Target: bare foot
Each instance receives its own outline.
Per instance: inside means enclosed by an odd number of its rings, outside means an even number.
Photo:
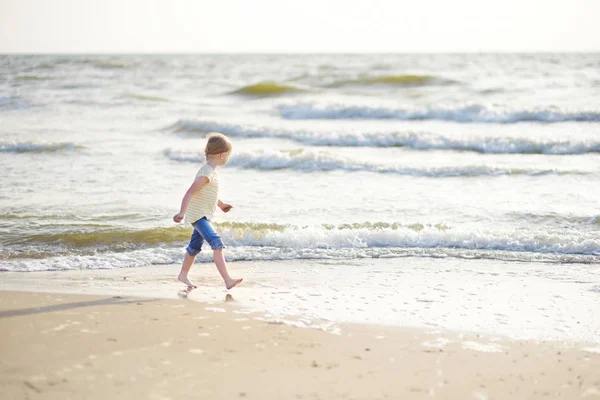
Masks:
[[[225,281],[227,290],[229,290],[231,289],[240,283],[244,279],[240,278],[238,279],[232,279]]]
[[[197,286],[193,284],[185,274],[181,273],[180,273],[178,277],[178,280],[183,283],[187,285],[190,288],[197,288]]]

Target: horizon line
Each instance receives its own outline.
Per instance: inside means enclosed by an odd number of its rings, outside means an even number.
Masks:
[[[118,51],[114,52],[94,51],[68,51],[64,52],[60,51],[44,51],[40,52],[32,51],[0,51],[0,55],[305,55],[309,54],[320,55],[360,55],[373,54],[371,55],[384,54],[388,55],[397,54],[584,54],[589,54],[600,53],[600,49],[596,50],[440,50],[418,51],[314,51],[153,51],[149,52],[141,51]]]

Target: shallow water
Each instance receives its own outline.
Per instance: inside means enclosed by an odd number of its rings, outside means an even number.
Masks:
[[[592,268],[600,262],[600,217],[597,207],[600,189],[600,54],[507,54],[425,55],[322,55],[0,56],[0,166],[3,172],[0,193],[0,270],[27,271],[127,267],[180,262],[190,229],[173,225],[171,220],[202,159],[205,133],[218,130],[232,137],[235,149],[229,165],[221,170],[223,200],[234,205],[233,211],[216,219],[226,243],[229,260],[356,259],[384,257],[438,257],[547,263],[549,268],[571,269],[571,263],[585,263]]]
[[[0,167],[3,171],[0,195],[0,269],[18,271],[127,267],[180,261],[190,228],[175,227],[170,219],[202,159],[205,132],[218,130],[232,137],[235,149],[229,165],[222,170],[222,199],[234,205],[233,212],[217,217],[231,260],[309,259],[354,259],[368,257],[436,256],[530,262],[598,264],[600,257],[598,201],[600,194],[600,56],[596,54],[521,54],[453,55],[327,55],[1,56],[0,141]]]

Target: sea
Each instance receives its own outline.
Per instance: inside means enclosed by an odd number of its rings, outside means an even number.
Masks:
[[[226,244],[226,256],[232,270],[238,261],[264,272],[256,275],[280,286],[308,288],[304,298],[351,278],[355,294],[363,288],[371,295],[386,286],[392,303],[378,306],[378,311],[403,298],[401,288],[409,270],[411,288],[419,287],[425,277],[437,276],[435,285],[451,282],[468,285],[469,279],[482,274],[500,283],[502,275],[511,282],[497,304],[518,293],[526,304],[532,297],[516,288],[525,281],[542,297],[553,284],[564,283],[534,311],[528,311],[521,322],[527,328],[527,318],[563,298],[564,316],[577,314],[587,327],[571,334],[577,339],[600,340],[600,215],[600,53],[473,53],[465,54],[172,54],[146,55],[0,55],[0,272],[0,282],[7,273],[90,271],[169,266],[177,272],[192,228],[171,221],[204,158],[205,136],[210,132],[222,132],[234,142],[230,163],[220,169],[222,200],[234,206],[230,213],[217,213],[214,224]],[[556,324],[556,312],[530,329],[543,333]],[[431,307],[430,291],[425,290],[408,297]],[[330,271],[323,280],[294,280],[296,276]],[[495,326],[510,325],[511,312],[504,312]],[[205,248],[196,263],[211,263],[211,252]],[[565,326],[577,325],[563,319],[556,337],[566,337]],[[340,307],[331,306],[327,316],[335,319]],[[379,322],[390,320],[389,313],[380,312]],[[475,297],[486,297],[486,282]],[[451,300],[456,287],[443,290]],[[364,307],[362,320],[374,314]],[[425,322],[440,321],[439,314]]]

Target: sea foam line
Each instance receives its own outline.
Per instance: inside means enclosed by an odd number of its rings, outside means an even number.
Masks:
[[[489,176],[522,175],[537,176],[545,175],[586,174],[582,172],[566,170],[548,169],[500,168],[481,165],[450,167],[415,168],[398,165],[383,165],[365,162],[361,163],[348,158],[341,157],[326,153],[302,149],[294,150],[245,152],[243,151],[234,152],[228,164],[229,166],[246,169],[271,170],[277,170],[288,169],[303,172],[326,171],[357,171],[394,174],[410,176],[429,177],[466,177]],[[163,154],[172,161],[201,163],[205,161],[204,155],[197,153],[184,152],[166,149]]]
[[[321,226],[298,227],[288,226],[271,229],[262,226],[258,229],[219,225],[219,231],[228,247],[228,260],[339,259],[349,259],[371,257],[453,257],[471,259],[498,259],[522,261],[567,262],[600,262],[600,239],[591,233],[556,230],[543,232],[533,229],[529,231],[489,231],[438,226],[425,226],[421,229],[416,229],[412,226],[399,226],[395,229],[366,227],[353,229],[331,229]],[[117,268],[163,263],[180,263],[188,235],[183,235],[166,247],[162,245],[157,247],[155,242],[124,252],[96,251],[86,254],[61,255],[52,257],[51,247],[44,246],[48,259],[0,259],[0,271]],[[209,250],[200,255],[199,259],[208,262],[212,259]],[[143,240],[143,234],[136,234],[134,239]]]
[[[0,152],[9,153],[43,153],[47,152],[52,153],[52,152],[71,151],[83,148],[83,147],[70,142],[64,143],[43,143],[21,142],[12,142],[6,143],[0,143]]]
[[[284,104],[278,107],[278,111],[283,118],[290,119],[385,119],[408,120],[440,120],[467,123],[477,122],[482,123],[513,123],[526,121],[550,123],[555,122],[575,121],[580,122],[600,122],[600,112],[593,110],[579,111],[547,109],[520,109],[513,110],[506,108],[492,107],[476,104],[454,107],[402,108],[398,107],[339,104],[324,104],[312,102]]]
[[[427,132],[405,131],[380,132],[348,131],[334,131],[322,132],[298,129],[285,129],[247,124],[245,125],[206,121],[180,120],[166,129],[179,133],[204,134],[211,132],[220,132],[231,137],[258,138],[273,138],[286,139],[309,145],[349,147],[403,147],[418,150],[443,150],[466,151],[494,154],[540,154],[557,155],[582,154],[600,152],[600,141],[565,140],[549,140],[512,137],[454,137],[435,134]]]

